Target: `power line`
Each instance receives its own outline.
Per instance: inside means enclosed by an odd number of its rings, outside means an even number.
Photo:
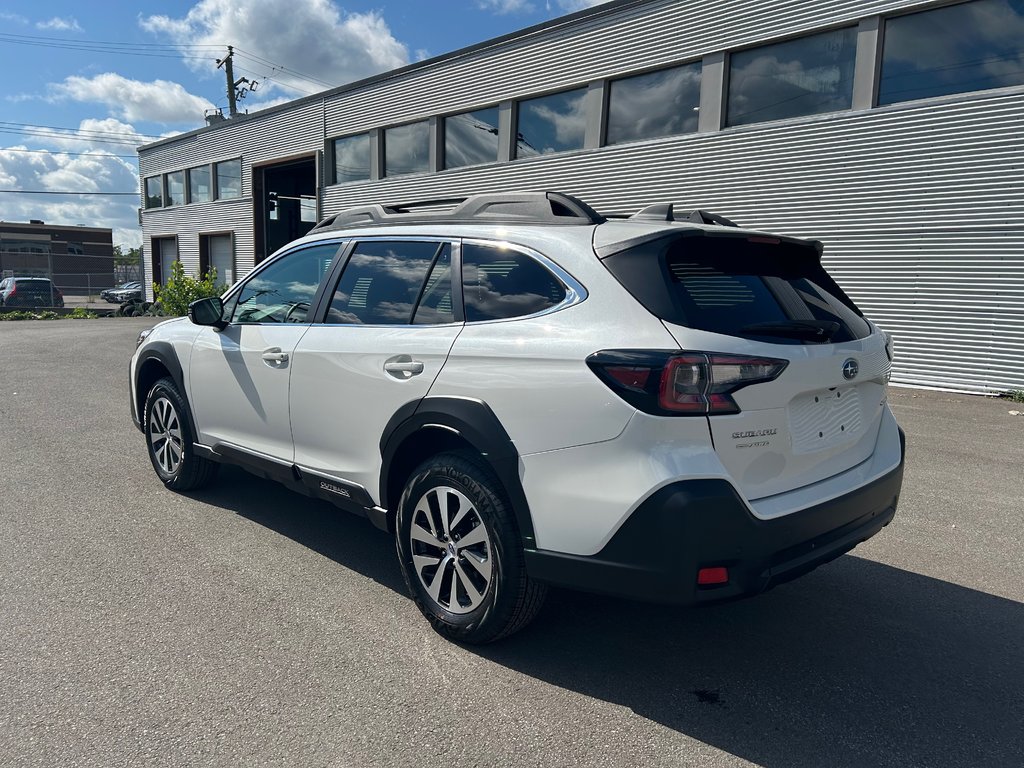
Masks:
[[[34,149],[19,148],[0,148],[0,153],[7,152],[35,153],[48,154],[56,154],[74,156],[129,159],[134,160],[138,159],[138,155],[120,155],[102,152],[75,152],[60,150]]]
[[[21,194],[55,195],[90,196],[132,196],[139,197],[141,192],[105,192],[83,191],[61,191],[39,190],[22,190],[0,189],[0,193]]]

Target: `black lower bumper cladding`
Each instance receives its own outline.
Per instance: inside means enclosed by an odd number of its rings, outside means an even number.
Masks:
[[[903,461],[888,474],[843,496],[770,521],[753,517],[728,481],[714,479],[681,481],[658,490],[637,509],[601,551],[593,556],[579,556],[540,550],[526,550],[527,570],[533,578],[563,587],[636,599],[684,605],[715,602],[756,594],[799,576],[843,554],[880,531],[894,518],[902,482]],[[697,585],[697,572],[706,567],[728,567],[729,581],[724,584],[705,587]]]

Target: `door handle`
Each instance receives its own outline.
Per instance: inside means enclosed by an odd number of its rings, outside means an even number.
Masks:
[[[408,355],[402,355],[397,358],[385,362],[384,367],[385,372],[397,378],[406,379],[422,373],[424,369],[424,364],[420,361],[412,360]]]
[[[289,357],[288,353],[284,352],[278,347],[275,347],[264,350],[261,356],[264,361],[271,363],[284,363],[288,361]]]

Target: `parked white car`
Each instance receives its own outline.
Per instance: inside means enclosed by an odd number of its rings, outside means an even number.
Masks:
[[[699,210],[679,221],[669,205],[652,206],[627,219],[605,219],[579,200],[555,193],[477,195],[446,211],[369,206],[339,213],[268,259],[221,297],[194,303],[188,319],[171,320],[143,333],[131,364],[131,410],[159,477],[171,490],[186,491],[211,481],[220,462],[236,464],[359,514],[395,536],[399,562],[413,598],[435,629],[460,642],[490,642],[523,627],[538,612],[547,584],[675,604],[707,603],[755,594],[835,558],[881,530],[895,514],[902,479],[904,438],[885,400],[893,347],[822,268],[820,243],[750,231]]]

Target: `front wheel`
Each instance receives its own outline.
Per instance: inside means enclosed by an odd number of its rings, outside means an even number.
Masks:
[[[520,535],[509,504],[494,474],[471,455],[442,454],[420,465],[408,482],[399,503],[396,528],[397,551],[407,586],[419,609],[438,632],[453,640],[477,644],[492,642],[520,630],[534,618],[542,604],[547,588],[527,578]]]
[[[219,467],[217,463],[196,455],[194,450],[187,403],[178,391],[172,379],[164,378],[156,382],[147,395],[144,416],[145,431],[149,455],[154,469],[164,485],[173,490],[182,491],[197,489],[209,483],[214,477]]]

